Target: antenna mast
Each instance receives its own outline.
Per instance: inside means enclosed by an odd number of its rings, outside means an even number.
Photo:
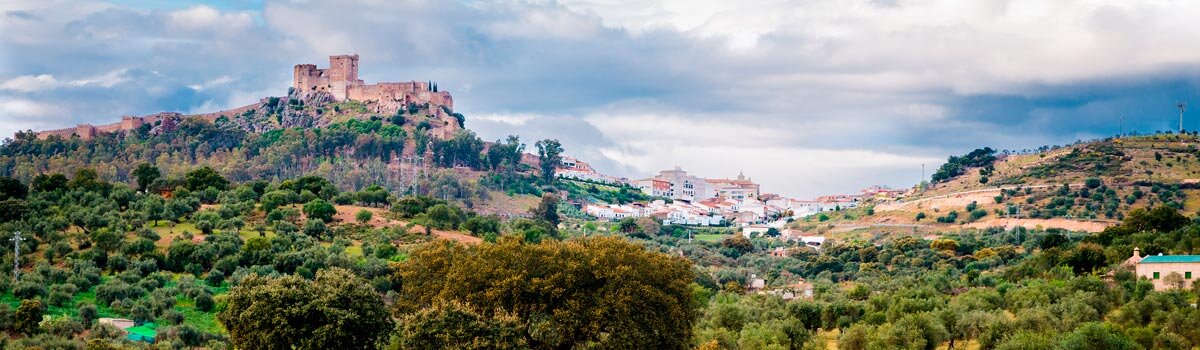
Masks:
[[[1183,124],[1184,111],[1185,112],[1187,106],[1186,102],[1178,102],[1176,107],[1179,109],[1180,116],[1179,117],[1179,132],[1181,135],[1184,131]]]
[[[20,264],[19,259],[20,256],[19,251],[19,245],[20,241],[24,240],[20,235],[20,231],[13,231],[14,255],[14,262],[13,273],[14,283],[16,282],[19,274],[19,268]]]

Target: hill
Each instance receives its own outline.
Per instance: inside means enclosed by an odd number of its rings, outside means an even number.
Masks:
[[[895,201],[869,202],[870,216],[864,211],[832,216],[826,222],[837,227],[866,227],[897,226],[919,231],[940,232],[959,229],[996,227],[1057,228],[1073,231],[1097,232],[1115,224],[1132,210],[1165,204],[1191,214],[1200,209],[1200,138],[1192,134],[1160,134],[1106,139],[1064,146],[1046,147],[1026,153],[998,152],[985,147],[963,156],[951,157],[933,176],[934,182],[920,185],[912,195]]]

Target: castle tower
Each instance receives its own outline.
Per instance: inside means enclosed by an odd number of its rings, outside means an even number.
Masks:
[[[144,122],[142,118],[134,116],[123,116],[120,129],[127,131],[133,130],[139,128]]]
[[[306,96],[311,93],[318,91],[319,79],[322,75],[322,70],[317,69],[315,64],[297,64],[294,68],[294,83],[293,87],[299,96]]]
[[[75,129],[75,135],[78,135],[81,140],[89,140],[93,139],[96,135],[96,130],[94,126],[89,124],[78,124]]]
[[[330,65],[328,69],[329,78],[330,92],[336,100],[344,100],[348,98],[348,89],[352,86],[357,85],[362,83],[358,80],[358,63],[359,57],[356,53],[352,55],[340,55],[330,56]]]

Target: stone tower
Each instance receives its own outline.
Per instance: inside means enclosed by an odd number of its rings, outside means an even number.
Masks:
[[[301,96],[306,96],[309,94],[327,90],[327,82],[322,82],[324,71],[319,69],[313,64],[299,64],[294,66],[294,86],[295,92]]]
[[[359,57],[356,53],[352,55],[342,55],[330,56],[330,65],[327,70],[329,77],[330,93],[338,100],[344,100],[348,98],[348,88],[361,82],[358,79],[358,63]]]

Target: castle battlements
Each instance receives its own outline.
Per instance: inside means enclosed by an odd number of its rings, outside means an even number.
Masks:
[[[298,64],[294,66],[294,97],[305,98],[326,92],[336,101],[350,100],[372,102],[377,112],[387,111],[394,112],[411,104],[423,105],[428,104],[432,116],[445,122],[445,127],[439,128],[439,137],[445,138],[457,131],[459,126],[447,111],[453,111],[453,100],[449,92],[438,91],[436,85],[429,82],[387,82],[368,85],[358,78],[358,54],[330,56],[330,68],[320,69],[314,64]],[[177,122],[184,118],[197,118],[214,121],[223,116],[231,118],[260,108],[267,102],[266,98],[257,103],[218,112],[187,115],[173,112],[164,112],[143,116],[123,116],[120,122],[102,125],[80,124],[73,127],[38,132],[37,137],[42,140],[55,135],[65,138],[76,136],[85,140],[91,139],[102,133],[123,132],[135,130],[143,126]]]
[[[358,101],[375,101],[387,105],[403,106],[411,103],[422,104],[427,103],[433,106],[443,106],[453,110],[453,100],[449,92],[437,91],[436,85],[426,82],[411,81],[407,82],[386,82],[368,85],[358,78],[359,55],[330,55],[328,68],[322,69],[313,64],[299,64],[294,67],[294,91],[300,97],[308,97],[318,93],[329,93],[335,101],[353,100]]]

